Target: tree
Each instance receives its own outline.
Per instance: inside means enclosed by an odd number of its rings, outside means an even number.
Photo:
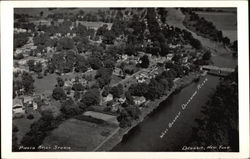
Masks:
[[[57,83],[59,87],[63,87],[64,85],[64,81],[61,77],[57,77]]]
[[[109,25],[105,24],[104,25],[98,28],[96,34],[97,36],[101,35],[102,37],[108,30],[108,26]]]
[[[77,91],[83,91],[84,90],[84,86],[80,83],[74,83],[72,87],[72,90]]]
[[[147,92],[146,97],[148,99],[152,100],[160,98],[163,94],[164,92],[164,86],[160,83],[155,80],[156,79],[151,79],[150,84],[149,82],[148,89],[151,90]]]
[[[79,91],[75,91],[74,94],[74,96],[75,100],[79,100],[81,96],[81,93]]]
[[[103,68],[103,67],[99,69],[98,70],[96,74],[95,79],[97,79],[97,81],[100,87],[101,88],[110,83],[111,78],[112,74],[112,69],[108,68]]]
[[[106,86],[105,86],[104,86],[102,94],[103,97],[107,97],[108,93],[109,95],[110,87]]]
[[[110,93],[115,97],[113,98],[117,98],[121,97],[122,93],[123,95],[123,85],[122,84],[118,84],[118,85],[111,88]]]
[[[81,102],[85,104],[87,106],[95,105],[99,104],[100,100],[100,93],[98,89],[96,88],[92,89],[91,89],[86,92],[83,96],[81,100]]]
[[[32,75],[27,72],[23,72],[22,77],[22,84],[26,93],[29,93],[33,91],[34,89],[34,87],[33,82],[34,84],[34,80],[32,76]]]
[[[24,57],[22,53],[18,53],[20,54],[14,55],[14,59],[17,60],[23,59]]]
[[[39,73],[43,72],[42,71],[42,63],[41,62],[37,62],[34,66],[34,72]]]
[[[66,37],[61,39],[58,41],[57,49],[58,51],[65,50],[69,50],[74,48],[74,41],[71,39]]]
[[[211,56],[211,52],[210,51],[206,51],[202,58],[204,60],[210,60]]]
[[[50,61],[48,66],[49,70],[53,72],[54,69],[55,71],[55,69],[59,71],[61,73],[62,73],[65,66],[66,61],[64,57],[64,54],[63,53],[59,53],[57,54],[53,54],[51,61]]]
[[[132,97],[130,92],[128,91],[125,92],[126,101],[127,103],[133,105],[134,104],[134,100],[133,97]]]
[[[174,64],[171,62],[166,62],[165,64],[165,68],[168,69],[173,68]]]
[[[99,58],[92,56],[89,58],[88,57],[88,61],[92,69],[97,70],[103,66],[102,63],[102,62]]]
[[[119,120],[119,125],[121,128],[125,128],[131,126],[131,122],[132,120],[130,116],[126,110],[124,109],[123,109],[120,114],[117,118],[118,122]]]
[[[28,66],[30,71],[34,71],[35,63],[35,61],[33,60],[29,60],[27,63]]]
[[[107,69],[108,68],[114,69],[115,67],[115,60],[111,58],[106,58],[104,61],[104,65]]]
[[[52,97],[56,100],[61,100],[66,99],[66,95],[64,91],[61,87],[58,87],[54,88],[52,95]]]
[[[134,45],[132,44],[127,44],[124,51],[125,51],[125,54],[130,55],[136,55],[136,51]]]
[[[190,45],[194,47],[196,49],[201,49],[202,47],[202,46],[201,42],[197,39],[192,38],[191,40],[190,38]]]
[[[78,105],[77,106],[71,98],[69,99],[68,99],[62,102],[61,107],[61,112],[68,116],[73,116],[81,114],[82,112]]]
[[[115,35],[112,31],[108,31],[104,33],[102,42],[105,44],[113,44],[115,39]]]
[[[136,96],[145,96],[148,91],[149,91],[148,89],[148,85],[145,83],[140,83],[136,84],[132,84],[129,88],[128,90],[131,95]]]
[[[173,58],[172,59],[173,61],[178,62],[180,61],[181,55],[179,54],[175,54]]]
[[[237,52],[238,50],[238,41],[236,40],[232,43],[231,48],[234,49],[232,50]]]
[[[222,40],[224,45],[229,45],[230,43],[230,39],[228,37],[224,37],[223,40]]]
[[[125,108],[128,113],[131,117],[131,118],[135,120],[138,119],[140,114],[141,114],[140,109],[136,106],[129,106]]]
[[[40,13],[40,17],[42,17],[44,13],[42,10]]]
[[[75,71],[78,72],[82,72],[83,73],[87,71],[88,67],[88,65],[86,59],[85,60],[84,56],[78,55],[76,56]]]
[[[144,56],[140,58],[141,62],[140,66],[143,68],[148,68],[150,62],[147,55],[144,55]]]
[[[14,34],[14,50],[16,50],[16,48],[22,47],[24,45],[28,42],[30,34],[26,33],[21,33],[17,34]]]

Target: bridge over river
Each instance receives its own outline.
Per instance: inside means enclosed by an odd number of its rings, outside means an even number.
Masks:
[[[211,65],[203,65],[205,66],[201,66],[202,71],[203,70],[208,71],[208,74],[219,76],[226,76],[235,71],[234,70],[233,68],[227,68],[219,67]]]

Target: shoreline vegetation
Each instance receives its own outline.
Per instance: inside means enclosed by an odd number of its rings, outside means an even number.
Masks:
[[[237,40],[233,41],[230,41],[230,40],[227,36],[223,35],[223,32],[217,28],[213,22],[208,21],[204,18],[199,16],[192,8],[190,9],[186,9],[182,8],[181,10],[182,12],[185,16],[183,23],[185,27],[194,32],[198,35],[216,42],[223,44],[224,48],[228,48],[233,51],[233,55],[236,56],[237,56],[236,51],[237,53]]]
[[[198,145],[205,148],[206,151],[211,152],[219,151],[220,152],[239,152],[239,137],[238,104],[238,71],[236,66],[235,72],[234,72],[220,80],[220,83],[217,85],[216,90],[213,94],[211,94],[210,98],[207,102],[203,107],[201,112],[205,115],[201,118],[196,118],[195,120],[198,126],[191,128],[193,129],[191,138],[184,144],[189,148],[184,151],[190,151],[194,152],[201,151],[198,149],[194,149],[192,148]],[[215,146],[208,146],[213,145]]]
[[[167,95],[165,95],[160,98],[153,101],[150,101],[145,108],[141,111],[141,115],[140,115],[138,120],[134,120],[131,125],[130,127],[122,128],[107,141],[99,148],[94,151],[109,151],[113,149],[114,147],[120,143],[125,135],[129,133],[130,129],[131,130],[142,122],[144,121],[144,119],[156,109],[160,106],[160,103],[168,99],[169,96],[182,89],[192,83],[196,79],[197,79],[198,74],[196,73],[189,73],[191,74],[180,79],[176,82],[174,87],[169,91]]]

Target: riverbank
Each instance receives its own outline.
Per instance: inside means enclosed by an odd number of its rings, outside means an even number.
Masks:
[[[145,118],[146,117],[156,109],[159,107],[160,103],[167,99],[171,94],[185,87],[193,82],[199,75],[198,73],[190,73],[189,75],[182,78],[177,81],[176,82],[174,87],[164,96],[159,99],[153,100],[155,101],[151,101],[141,110],[141,114],[138,120],[132,122],[131,127],[124,128],[120,128],[115,134],[101,146],[97,149],[94,150],[96,151],[109,151],[113,149],[116,145],[120,143],[125,135],[129,133],[130,129],[131,130],[143,121]]]

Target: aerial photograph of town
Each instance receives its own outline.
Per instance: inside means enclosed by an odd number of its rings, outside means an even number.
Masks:
[[[159,152],[239,152],[238,74],[237,8],[144,8],[118,8],[14,8],[13,40],[13,59],[12,152]]]

